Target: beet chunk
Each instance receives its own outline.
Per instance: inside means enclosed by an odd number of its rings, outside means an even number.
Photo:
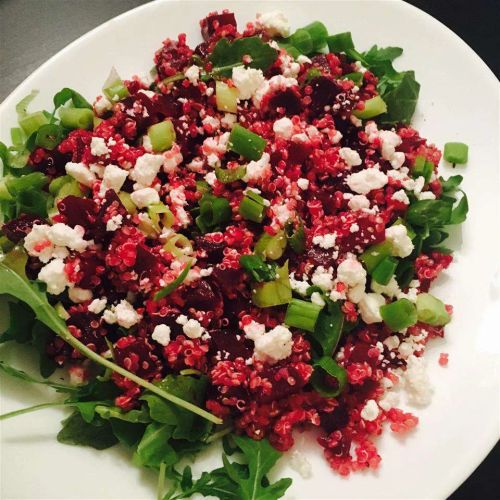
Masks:
[[[27,235],[31,230],[35,224],[40,225],[47,223],[45,220],[37,216],[30,214],[21,214],[20,216],[6,223],[2,227],[2,231],[5,236],[12,242],[17,243]]]

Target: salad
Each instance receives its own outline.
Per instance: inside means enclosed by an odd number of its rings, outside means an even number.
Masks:
[[[19,126],[12,129],[12,147],[0,143],[3,174],[0,184],[1,230],[0,293],[8,302],[10,325],[0,336],[0,341],[31,345],[39,354],[39,376],[32,376],[0,360],[0,372],[28,383],[44,384],[61,394],[60,400],[0,415],[4,419],[52,406],[68,407],[69,412],[56,439],[62,443],[104,449],[119,444],[129,449],[133,465],[158,471],[158,499],[182,499],[198,494],[226,499],[278,499],[293,482],[287,477],[271,483],[267,475],[284,452],[303,477],[311,476],[311,465],[294,445],[294,431],[317,430],[309,439],[316,440],[331,468],[341,475],[380,467],[377,438],[386,428],[398,434],[413,431],[419,419],[405,408],[400,388],[405,388],[406,402],[420,407],[429,403],[432,391],[423,354],[428,341],[444,335],[444,326],[451,320],[452,308],[428,291],[432,283],[452,262],[451,250],[444,246],[449,226],[464,223],[469,206],[458,174],[444,180],[437,172],[442,153],[410,126],[420,87],[413,71],[397,71],[392,64],[403,49],[375,45],[365,53],[356,50],[350,33],[330,34],[319,20],[292,32],[285,15],[277,11],[258,15],[255,21],[239,27],[232,12],[211,13],[200,22],[203,42],[191,48],[184,35],[166,39],[154,55],[152,74],[123,80],[113,68],[93,105],[74,89],[64,88],[53,97],[53,110],[30,111],[36,91],[17,104]],[[194,478],[187,460],[217,442],[223,448],[221,467]],[[444,149],[445,159],[454,164],[467,163],[467,145],[449,142]],[[441,353],[440,364],[447,365],[447,353]]]

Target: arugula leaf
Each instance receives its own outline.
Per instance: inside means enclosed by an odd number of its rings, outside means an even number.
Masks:
[[[404,49],[397,47],[391,47],[379,48],[376,44],[367,51],[363,53],[364,60],[371,66],[383,61],[388,61],[393,62],[397,58],[402,55]]]
[[[321,348],[317,350],[324,356],[332,356],[339,341],[342,331],[344,320],[344,316],[337,302],[328,301],[328,307],[323,309],[319,314],[314,331],[311,335],[314,340]]]
[[[232,42],[225,38],[219,39],[208,59],[213,63],[212,75],[230,76],[233,68],[244,64],[242,58],[246,55],[250,56],[251,60],[247,65],[251,68],[260,69],[265,72],[274,62],[279,53],[260,38],[256,36],[237,39]]]
[[[282,479],[273,484],[264,485],[264,479],[280,457],[282,453],[273,448],[266,439],[256,441],[248,437],[235,435],[233,439],[242,452],[248,465],[248,477],[242,477],[237,468],[235,468],[235,463],[230,463],[226,458],[224,467],[230,478],[234,481],[238,483],[238,489],[241,499],[246,500],[274,500],[282,496],[292,483],[292,479],[286,478]]]
[[[157,422],[174,426],[172,437],[176,439],[184,439],[191,442],[199,440],[207,436],[211,428],[211,423],[202,420],[192,413],[175,406],[169,402],[164,400],[153,394],[146,393],[140,398],[148,403],[149,410],[149,414],[153,420]],[[204,404],[208,379],[204,376],[199,378],[180,375],[169,375],[157,385],[172,395],[182,396],[185,400],[200,406]]]
[[[143,407],[139,410],[131,410],[126,412],[114,406],[105,406],[99,405],[95,407],[95,411],[101,418],[108,419],[116,419],[132,423],[147,423],[151,422],[147,410]]]
[[[313,387],[319,394],[325,397],[336,397],[343,391],[347,383],[347,373],[345,369],[339,365],[329,356],[325,356],[314,362],[314,371],[310,380]],[[337,381],[336,387],[331,384],[328,379],[332,377]]]
[[[79,412],[75,412],[63,422],[63,427],[57,436],[58,442],[65,444],[87,446],[100,450],[106,449],[118,443],[118,439],[115,436],[110,425],[107,421],[100,419],[95,420],[91,423],[86,422]]]
[[[463,180],[463,176],[459,175],[454,175],[445,180],[443,177],[439,177],[439,178],[443,192],[444,193],[451,193],[455,191],[460,185]]]
[[[142,438],[146,429],[146,425],[142,423],[134,423],[122,420],[110,418],[110,424],[114,434],[121,443],[130,448],[135,447]]]
[[[277,264],[264,262],[264,261],[259,255],[242,255],[239,261],[244,270],[249,274],[254,281],[261,282],[273,281],[276,277]]]
[[[132,373],[120,366],[97,354],[70,334],[64,322],[59,316],[56,310],[49,303],[40,283],[28,281],[24,270],[27,262],[27,256],[19,249],[14,248],[0,263],[0,294],[8,294],[29,305],[34,312],[38,320],[42,322],[50,329],[83,355],[108,369],[114,371],[167,400],[214,423],[222,423],[221,419],[193,404],[182,399],[183,395],[179,396],[174,395]]]
[[[165,424],[161,424],[157,422],[152,422],[147,426],[144,434],[137,447],[137,451],[134,455],[134,463],[138,465],[146,467],[159,468],[161,463],[172,465],[176,463],[178,458],[176,452],[169,443],[172,433],[172,426]]]
[[[386,92],[382,92],[382,97],[387,106],[388,111],[380,116],[381,123],[386,124],[393,124],[402,123],[406,124],[410,122],[415,110],[420,90],[420,85],[415,79],[414,71],[407,71],[399,74],[398,83],[388,86]]]
[[[459,224],[463,223],[466,219],[469,207],[468,206],[468,200],[465,192],[462,192],[462,197],[458,203],[457,206],[452,209],[451,215],[448,224],[452,225]]]
[[[1,371],[10,376],[31,383],[46,385],[60,392],[74,392],[76,388],[62,384],[52,382],[48,380],[40,380],[33,377],[29,375],[23,371],[15,368],[8,364],[4,361],[0,361],[0,371]]]
[[[9,312],[9,327],[0,337],[0,344],[9,341],[15,341],[18,343],[23,344],[29,342],[32,338],[32,334],[31,332],[35,322],[35,317],[32,311],[20,301],[20,303],[14,302],[8,302]]]
[[[406,219],[411,225],[420,226],[437,226],[446,225],[450,219],[452,208],[451,204],[445,201],[438,199],[433,200],[420,200],[410,205],[406,215]]]
[[[47,378],[52,375],[58,366],[54,360],[47,355],[47,346],[54,336],[50,329],[49,329],[39,321],[35,321],[32,331],[32,343],[38,352],[39,354],[39,370],[42,377]]]
[[[177,500],[189,498],[196,494],[206,497],[212,496],[224,500],[235,500],[239,498],[238,493],[238,485],[229,478],[225,469],[221,467],[210,472],[203,472],[200,478],[193,482],[191,469],[188,465],[184,470],[179,485],[183,493],[175,495],[175,491],[163,497],[163,500]]]

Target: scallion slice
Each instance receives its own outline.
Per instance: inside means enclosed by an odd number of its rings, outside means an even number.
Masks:
[[[59,125],[53,124],[46,124],[41,126],[38,130],[36,134],[35,143],[38,146],[49,150],[53,150],[61,141],[63,137],[63,129]]]
[[[238,89],[234,87],[230,87],[224,82],[220,81],[216,81],[216,105],[218,110],[223,112],[236,113],[237,111],[238,98],[239,94]]]
[[[231,208],[227,199],[223,197],[217,197],[206,193],[201,199],[199,204],[200,206],[200,214],[196,219],[196,223],[199,229],[204,233],[221,227],[225,223],[229,221],[231,217]]]
[[[215,173],[218,180],[224,184],[234,182],[240,180],[245,176],[246,172],[246,165],[240,165],[235,168],[228,168],[224,169],[220,168],[216,168]]]
[[[285,317],[284,323],[290,326],[298,328],[306,331],[313,332],[320,312],[322,310],[322,306],[313,303],[298,299],[292,299],[288,306]]]
[[[280,231],[275,235],[271,235],[266,232],[262,235],[255,246],[255,253],[261,256],[265,259],[276,260],[280,258],[283,254],[287,245],[287,240],[284,231]]]
[[[391,303],[381,306],[379,311],[384,322],[390,330],[396,332],[413,325],[417,322],[417,311],[415,305],[407,299],[403,298]]]
[[[148,136],[150,140],[152,148],[154,152],[162,152],[167,150],[171,148],[173,143],[176,139],[176,135],[174,126],[171,120],[167,120],[150,126],[148,130]]]
[[[178,277],[166,286],[159,291],[154,294],[153,301],[157,301],[169,295],[181,285],[187,276],[192,265],[192,261],[186,262],[186,264],[182,272],[178,276]]]
[[[62,125],[67,128],[72,129],[83,129],[90,130],[93,126],[93,117],[94,119],[93,111],[86,108],[69,108],[63,107],[59,109],[59,115]]]
[[[257,284],[252,291],[252,300],[255,305],[262,308],[275,306],[289,303],[292,299],[292,293],[288,271],[288,261],[283,266],[276,271],[277,279],[273,281]]]
[[[467,163],[468,159],[468,145],[460,142],[449,142],[444,145],[444,151],[443,155],[445,160],[453,164],[463,164]]]
[[[419,293],[417,297],[416,305],[418,320],[434,326],[443,326],[450,322],[451,318],[443,302],[434,296],[428,293]]]
[[[426,159],[424,156],[419,155],[416,156],[412,170],[412,176],[416,178],[421,176],[424,177],[426,184],[430,179],[434,170],[434,164]]]
[[[229,149],[249,160],[253,160],[255,161],[260,159],[267,143],[265,139],[238,124],[235,124],[230,134],[228,145]]]
[[[364,109],[360,110],[356,108],[353,112],[354,116],[361,119],[369,119],[384,113],[387,111],[387,106],[385,102],[380,95],[378,95],[364,102]]]
[[[268,263],[264,262],[260,256],[254,255],[242,255],[239,260],[240,264],[245,271],[248,272],[254,281],[259,282],[264,282],[273,281],[276,277],[276,270],[277,266],[273,263]]]
[[[373,271],[382,260],[388,256],[390,256],[392,251],[392,246],[389,241],[385,241],[371,246],[361,254],[359,258],[364,264],[368,272],[371,274]]]
[[[28,137],[39,129],[43,125],[47,124],[49,121],[45,115],[42,111],[38,111],[27,115],[19,119],[19,124],[24,132]]]
[[[375,268],[371,274],[373,280],[382,285],[387,285],[394,274],[398,264],[398,260],[390,256],[386,256],[381,261]]]
[[[243,198],[240,204],[239,208],[239,212],[242,217],[248,220],[259,223],[263,221],[266,206],[264,198],[254,192],[250,190]]]

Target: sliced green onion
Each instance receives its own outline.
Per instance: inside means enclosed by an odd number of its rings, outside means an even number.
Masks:
[[[38,130],[36,134],[35,143],[38,146],[49,150],[53,150],[61,141],[64,135],[63,130],[59,125],[53,124],[47,124],[41,126]]]
[[[361,119],[369,119],[384,113],[387,111],[387,106],[385,102],[380,95],[378,95],[364,102],[365,106],[363,110],[355,109],[353,111],[354,116]]]
[[[266,232],[261,236],[255,246],[255,253],[259,255],[265,259],[276,260],[280,258],[283,254],[287,245],[287,240],[284,231],[280,230],[275,236],[271,235]]]
[[[22,119],[23,118],[27,115],[27,110],[29,106],[29,105],[35,98],[38,95],[39,91],[37,90],[32,90],[32,91],[29,95],[25,96],[22,100],[17,103],[15,108],[18,116],[18,120]]]
[[[122,191],[118,192],[118,196],[123,206],[124,206],[128,213],[133,214],[137,213],[137,208],[135,204],[133,202],[129,193]]]
[[[379,311],[384,322],[390,330],[396,332],[413,325],[417,322],[417,311],[415,305],[407,299],[399,299],[397,301],[381,306]]]
[[[264,282],[273,281],[276,277],[276,264],[272,263],[268,263],[264,262],[260,256],[256,255],[244,255],[240,257],[239,262],[243,269],[251,276],[254,281],[259,282]]]
[[[311,53],[314,49],[314,42],[312,37],[310,33],[305,29],[302,28],[297,30],[286,40],[301,53],[306,55]]]
[[[43,187],[47,184],[48,180],[47,176],[40,172],[35,172],[18,177],[11,176],[5,177],[6,186],[10,193],[15,196],[26,190],[33,189],[37,191],[41,191]]]
[[[299,225],[295,228],[294,222],[290,221],[285,225],[285,232],[288,242],[293,251],[297,254],[302,254],[305,250],[305,233],[303,223],[300,221]]]
[[[317,52],[325,46],[328,35],[328,31],[324,24],[319,21],[315,21],[303,27],[309,34],[311,38],[312,42],[312,52]]]
[[[24,132],[28,138],[32,134],[36,132],[41,126],[47,124],[49,121],[45,115],[42,111],[39,111],[34,113],[29,114],[19,120],[19,124]]]
[[[341,52],[345,52],[350,49],[354,49],[354,44],[353,44],[351,32],[345,32],[333,35],[332,35],[327,38],[327,42],[330,52],[334,52],[337,53]]]
[[[342,76],[342,79],[347,79],[353,81],[356,85],[360,86],[363,82],[363,73],[359,72],[352,72]]]
[[[196,219],[196,223],[199,229],[204,233],[217,228],[221,227],[221,225],[229,221],[231,217],[231,208],[227,199],[222,197],[216,197],[206,193],[201,199],[199,203],[200,207],[200,214]]]
[[[216,168],[215,173],[218,180],[224,184],[234,182],[240,180],[245,176],[246,172],[246,165],[240,165],[235,168],[226,168],[228,169]]]
[[[228,144],[229,149],[249,160],[253,160],[255,161],[260,159],[267,143],[265,139],[238,124],[235,124],[230,133]]]
[[[196,182],[196,190],[201,193],[204,194],[210,193],[211,192],[211,188],[209,184],[205,181],[203,180],[199,180],[197,181]]]
[[[266,207],[264,198],[259,195],[253,191],[249,190],[242,200],[239,207],[239,212],[242,217],[249,220],[259,223],[263,220]]]
[[[329,356],[324,356],[314,363],[314,371],[310,380],[312,386],[321,396],[330,398],[338,396],[345,388],[347,384],[347,373],[345,369],[339,365]]]
[[[412,169],[412,176],[416,178],[421,176],[424,177],[426,184],[430,179],[434,170],[434,164],[426,159],[424,156],[418,155],[415,159],[413,168]]]
[[[385,241],[371,246],[361,254],[359,258],[364,264],[368,272],[371,274],[373,271],[382,260],[388,256],[390,256],[392,251],[392,246],[389,241]]]
[[[239,93],[237,87],[230,87],[225,83],[221,81],[216,81],[216,105],[218,110],[225,112],[236,113]]]
[[[147,134],[151,142],[151,145],[154,152],[162,152],[170,149],[172,145],[176,138],[175,128],[171,120],[165,120],[165,121],[155,124],[149,127]]]
[[[311,332],[314,332],[315,327],[319,314],[322,310],[322,306],[313,303],[298,299],[292,299],[288,305],[284,321],[287,325]]]
[[[308,83],[312,80],[318,77],[322,76],[322,71],[318,68],[313,67],[308,70],[306,76],[305,81]]]
[[[451,318],[447,311],[444,303],[433,295],[426,293],[419,293],[417,297],[416,305],[418,320],[434,326],[443,326],[450,322]]]
[[[0,179],[0,201],[9,201],[13,200],[13,197],[9,190],[7,186],[6,180],[7,179],[4,178]]]
[[[88,130],[92,129],[93,125],[93,117],[94,119],[93,111],[86,108],[66,108],[64,107],[59,109],[59,115],[62,125],[67,128],[72,129],[84,129]]]
[[[382,285],[387,285],[394,274],[398,264],[398,260],[393,257],[387,256],[377,265],[371,274],[373,280]]]
[[[255,285],[252,291],[252,300],[255,305],[262,308],[275,306],[289,303],[292,299],[292,293],[288,271],[288,261],[281,268],[277,269],[277,279],[273,281],[263,283]]]
[[[192,265],[192,260],[186,263],[185,267],[178,277],[166,286],[159,291],[154,294],[153,301],[157,301],[169,295],[179,287],[183,282],[186,278]]]
[[[11,141],[14,146],[23,146],[25,141],[25,137],[23,132],[21,128],[17,127],[10,129],[11,137]]]
[[[468,159],[468,145],[460,142],[449,142],[444,145],[444,159],[450,163],[455,164],[463,164],[467,163]]]
[[[186,260],[188,255],[192,255],[193,249],[190,240],[185,236],[181,234],[176,234],[171,237],[168,240],[163,246],[164,250],[170,253],[180,260]]]
[[[116,102],[122,100],[130,95],[127,88],[120,77],[115,68],[113,67],[110,72],[109,76],[103,86],[103,92],[107,98],[111,101]]]
[[[161,229],[159,225],[160,220],[165,221],[174,222],[174,216],[170,210],[165,204],[161,203],[158,203],[147,206],[148,215],[157,231],[160,232]],[[162,217],[159,216],[162,215]]]
[[[186,78],[184,74],[182,73],[177,73],[175,74],[164,79],[163,79],[162,83],[166,85],[170,83],[182,80]]]

